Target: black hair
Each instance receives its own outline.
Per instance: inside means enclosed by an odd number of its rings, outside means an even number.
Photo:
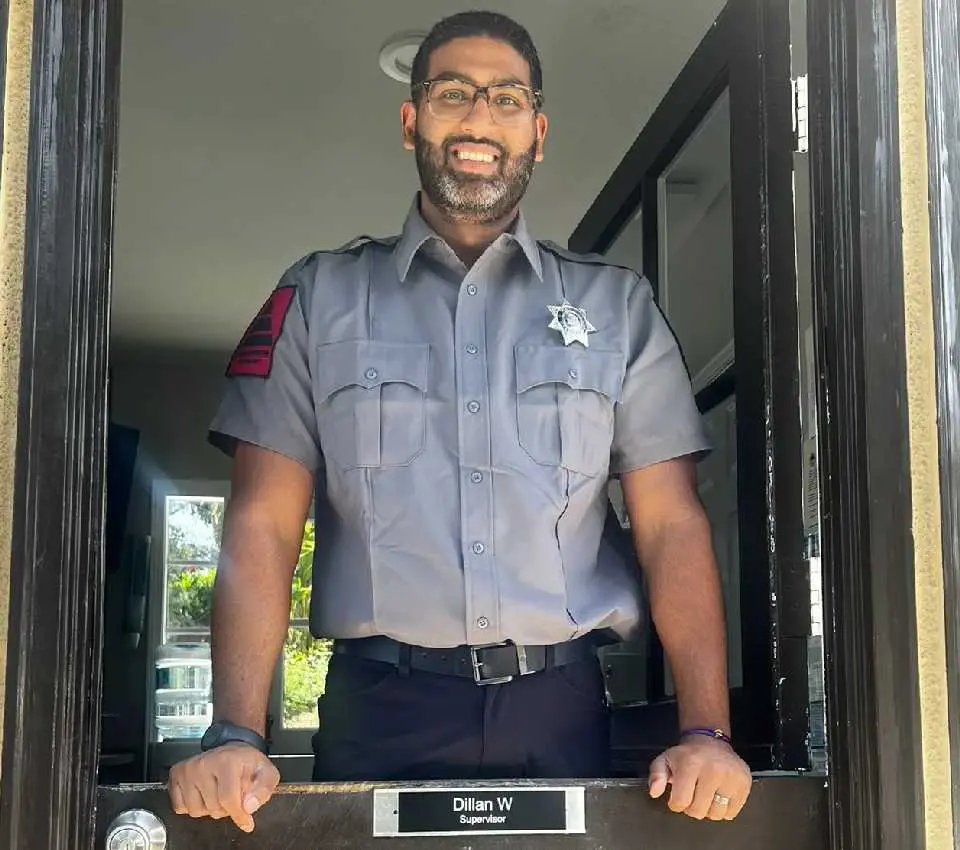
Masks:
[[[456,38],[487,37],[507,43],[526,60],[530,71],[531,87],[538,91],[542,90],[542,70],[539,56],[529,32],[520,24],[503,14],[489,11],[468,11],[444,18],[434,25],[420,46],[413,62],[411,76],[411,89],[414,102],[418,100],[420,86],[426,79],[430,56],[438,48]]]

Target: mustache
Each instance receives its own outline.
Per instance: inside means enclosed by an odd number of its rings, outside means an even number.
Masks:
[[[443,144],[445,154],[449,154],[451,147],[458,144],[476,144],[488,146],[494,148],[498,151],[501,160],[507,159],[507,151],[503,145],[491,139],[464,135],[448,137]]]

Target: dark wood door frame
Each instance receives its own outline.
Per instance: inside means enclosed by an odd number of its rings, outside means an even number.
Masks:
[[[112,200],[115,171],[120,0],[36,0],[19,419],[13,537],[12,585],[0,822],[0,847],[82,850],[93,847],[99,719],[104,457]],[[916,666],[916,639],[910,615],[913,586],[906,424],[895,400],[903,394],[904,363],[893,0],[810,2],[811,141],[818,366],[824,416],[820,427],[829,701],[831,846],[837,850],[897,850],[921,845],[918,694],[901,682]],[[732,0],[757,43],[783,44],[775,2]],[[769,112],[768,88],[762,86],[755,105],[764,114],[764,142],[780,137],[785,116]],[[956,338],[956,326],[940,305],[941,384]],[[786,262],[786,245],[756,268],[767,277]],[[944,474],[944,491],[955,499],[960,478],[951,464]],[[759,79],[781,87],[783,70],[771,66]],[[885,154],[885,168],[875,168],[877,151]],[[785,165],[769,162],[768,175]],[[882,323],[887,336],[870,332]]]
[[[120,44],[120,0],[36,0],[34,22],[21,361],[12,548],[9,640],[0,815],[0,848],[76,850],[93,847],[100,713],[106,393],[113,196],[114,192]]]
[[[819,405],[830,418],[819,430],[822,486],[824,606],[832,804],[831,847],[889,850],[924,846],[914,564],[906,399],[906,369],[894,0],[809,2],[810,112],[816,336]]]

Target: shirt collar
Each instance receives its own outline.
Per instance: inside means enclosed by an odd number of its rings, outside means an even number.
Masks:
[[[405,221],[401,238],[395,250],[395,257],[399,279],[404,282],[414,258],[424,244],[433,239],[441,239],[422,217],[419,210],[419,194],[414,199]],[[542,264],[538,245],[529,232],[522,210],[518,215],[512,227],[499,238],[518,243],[539,280],[543,280]]]

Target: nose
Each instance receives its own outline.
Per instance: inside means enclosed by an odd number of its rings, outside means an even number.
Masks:
[[[489,102],[489,93],[485,92],[478,92],[468,114],[462,119],[461,124],[464,130],[469,130],[476,127],[488,126],[494,124]]]

